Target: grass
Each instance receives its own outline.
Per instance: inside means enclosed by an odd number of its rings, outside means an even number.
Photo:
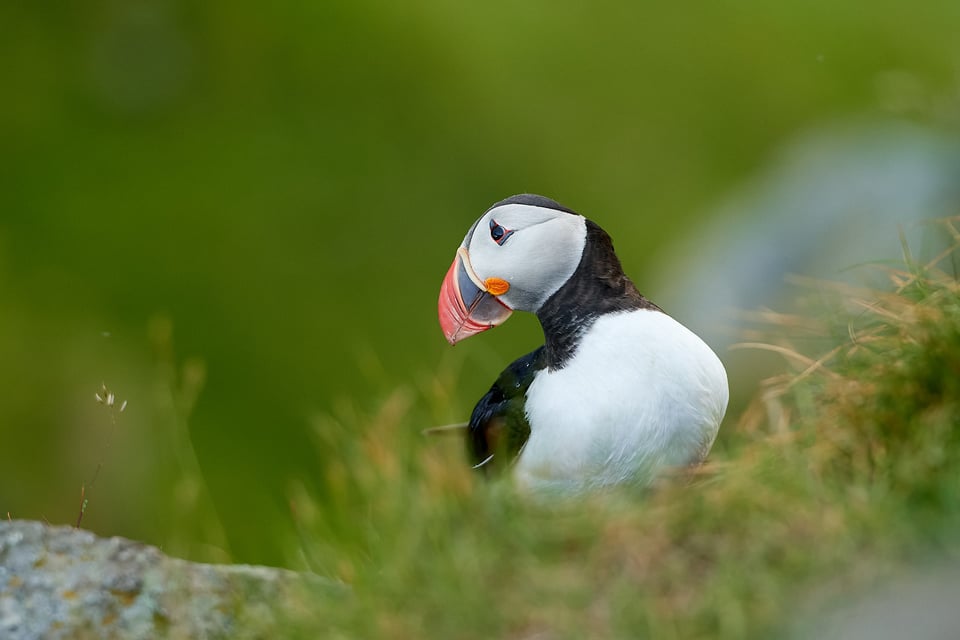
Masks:
[[[960,291],[950,251],[926,266],[907,260],[902,268],[887,268],[891,287],[876,291],[833,283],[806,283],[811,306],[801,315],[763,314],[764,328],[749,340],[784,354],[790,371],[767,381],[743,416],[728,416],[722,445],[698,473],[667,479],[651,491],[620,490],[576,500],[544,502],[516,492],[508,481],[488,483],[465,467],[459,439],[422,439],[410,392],[398,391],[372,416],[349,410],[317,422],[318,446],[338,462],[328,466],[323,490],[291,489],[291,503],[301,532],[298,560],[316,572],[350,584],[350,596],[315,598],[303,624],[330,637],[439,638],[768,638],[820,616],[823,607],[886,580],[898,570],[924,558],[960,558],[960,337]],[[957,241],[956,219],[942,222]]]

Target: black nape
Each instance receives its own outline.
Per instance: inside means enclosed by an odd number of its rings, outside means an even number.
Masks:
[[[581,337],[599,316],[613,312],[643,309],[662,311],[659,307],[644,297],[626,275],[616,254],[610,237],[601,227],[587,219],[586,224],[587,236],[583,254],[576,270],[566,283],[544,303],[536,313],[544,330],[547,365],[552,369],[561,369],[574,354]]]

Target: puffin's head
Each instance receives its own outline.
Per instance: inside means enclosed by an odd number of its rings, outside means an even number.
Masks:
[[[503,323],[514,310],[536,312],[570,277],[578,267],[586,241],[586,222],[584,217],[543,196],[523,194],[499,202],[485,212],[468,231],[442,284],[438,306],[440,324],[447,339],[451,344]]]

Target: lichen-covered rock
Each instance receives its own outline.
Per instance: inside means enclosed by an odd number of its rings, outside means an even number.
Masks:
[[[118,537],[104,539],[84,530],[27,521],[0,521],[0,639],[21,640],[40,638],[248,638],[275,637],[277,629],[301,625],[308,614],[311,597],[337,597],[337,586],[293,572],[274,568],[239,565],[215,565],[194,563],[166,556],[156,548]]]

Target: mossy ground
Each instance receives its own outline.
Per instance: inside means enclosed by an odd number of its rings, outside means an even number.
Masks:
[[[291,503],[302,533],[298,553],[313,570],[351,584],[351,594],[335,600],[317,598],[306,623],[330,637],[437,638],[733,638],[777,636],[848,595],[881,582],[899,568],[926,557],[960,557],[960,300],[952,252],[929,264],[887,269],[891,284],[887,290],[862,290],[847,285],[815,284],[818,307],[800,316],[768,315],[761,343],[786,354],[791,371],[768,381],[742,416],[728,416],[722,441],[703,470],[669,479],[646,491],[624,489],[577,500],[545,501],[519,494],[506,482],[490,484],[464,467],[459,439],[424,439],[411,418],[409,394],[398,392],[375,414],[326,419],[318,430],[319,446],[336,453],[322,493],[293,489]],[[956,239],[955,220],[943,223]]]

